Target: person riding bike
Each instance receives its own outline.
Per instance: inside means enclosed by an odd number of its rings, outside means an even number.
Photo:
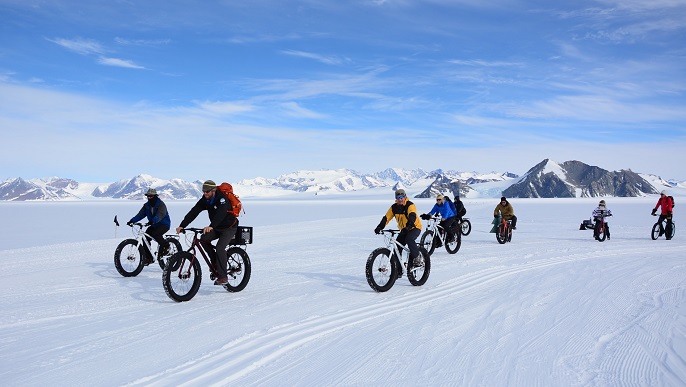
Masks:
[[[416,265],[422,264],[416,260],[421,260],[419,249],[416,240],[421,234],[422,225],[418,215],[416,207],[414,203],[408,200],[406,193],[404,189],[399,189],[395,191],[395,202],[383,217],[374,231],[376,234],[380,234],[383,228],[389,223],[392,218],[395,218],[400,232],[395,240],[402,246],[407,245],[410,251],[409,259]],[[398,278],[402,277],[402,267],[398,267]],[[397,262],[399,262],[399,257],[391,257]]]
[[[454,237],[454,233],[452,229],[456,221],[456,214],[448,203],[444,200],[444,196],[442,194],[438,194],[436,198],[436,203],[433,207],[429,214],[422,214],[421,219],[427,220],[431,218],[431,215],[440,214],[441,216],[441,220],[439,224],[443,229],[447,231],[447,240],[450,241]],[[438,247],[442,245],[439,239]]]
[[[517,218],[514,214],[514,210],[512,205],[507,201],[506,197],[502,196],[499,204],[495,207],[494,212],[494,218],[497,218],[499,213],[500,213],[505,220],[510,220],[511,222],[512,229],[516,231],[516,226]]]
[[[606,220],[607,218],[612,216],[611,210],[607,209],[605,200],[600,200],[599,204],[597,208],[592,211],[592,217],[595,223],[594,232],[594,238],[599,240],[599,231],[598,233],[599,226],[599,222],[602,221],[604,222],[604,227],[605,233],[607,240],[610,240],[610,231],[609,226]]]
[[[209,255],[217,271],[217,278],[213,285],[224,285],[228,283],[227,266],[227,256],[226,249],[236,232],[239,221],[232,212],[232,207],[230,201],[221,191],[217,191],[217,186],[215,182],[211,180],[204,181],[202,188],[203,195],[186,215],[180,224],[176,229],[177,234],[190,224],[202,211],[207,210],[210,222],[209,226],[204,227],[200,242],[205,250]],[[218,239],[215,250],[211,243],[214,239]]]
[[[131,226],[135,223],[147,217],[148,222],[146,224],[148,227],[145,232],[157,242],[160,248],[160,255],[165,255],[169,247],[168,243],[164,239],[164,234],[170,229],[171,221],[165,203],[159,197],[155,188],[149,188],[145,194],[147,201],[142,207],[137,214],[128,221],[127,225]],[[153,257],[152,252],[148,250],[147,246],[143,243],[144,257],[144,266],[153,262]]]
[[[455,214],[457,222],[462,222],[462,218],[466,213],[466,209],[464,206],[463,202],[461,201],[459,196],[457,196],[456,195],[454,203],[453,200],[452,202],[449,196],[444,196],[444,200],[448,203]]]
[[[673,199],[669,196],[667,196],[666,191],[663,190],[659,199],[651,214],[656,215],[657,208],[660,207],[661,211],[658,221],[661,225],[666,218],[667,222],[666,227],[663,231],[661,228],[660,236],[666,233],[666,239],[669,240],[671,239],[673,224],[672,217],[673,219],[673,211],[674,203]]]

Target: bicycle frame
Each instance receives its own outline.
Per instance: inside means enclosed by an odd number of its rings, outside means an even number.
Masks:
[[[400,244],[396,239],[395,235],[400,233],[400,230],[394,230],[388,229],[382,231],[386,242],[386,246],[391,252],[391,256],[395,255],[396,259],[406,268],[409,257],[409,248]],[[403,251],[407,251],[406,257],[401,259]]]
[[[496,231],[496,238],[499,243],[503,244],[511,241],[512,235],[512,231],[511,220],[506,220],[501,214],[500,219],[500,223]]]
[[[198,234],[202,234],[203,229],[195,228],[188,228],[183,230],[183,232],[188,231],[193,233],[192,241],[189,245],[189,247],[186,251],[190,253],[197,260],[196,248],[200,253],[203,258],[211,272],[211,278],[216,278],[217,276],[216,270],[209,257],[209,253],[206,252],[200,241]],[[189,270],[192,266],[193,260],[188,268]]]
[[[147,239],[154,240],[154,238],[148,234],[143,230],[144,225],[141,223],[134,223],[132,226],[132,232],[134,236],[137,241],[137,247],[144,243],[150,253],[153,254],[153,259],[156,259],[158,255],[158,250],[159,248],[154,251],[152,250],[152,243]]]
[[[447,233],[444,227],[440,225],[441,217],[437,215],[433,215],[427,222],[427,231],[431,231],[435,234],[433,235],[438,237],[444,244],[447,237]],[[438,231],[443,230],[443,233]]]

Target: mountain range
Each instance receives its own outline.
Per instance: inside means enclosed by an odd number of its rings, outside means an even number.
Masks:
[[[590,197],[631,197],[655,194],[666,188],[686,188],[684,182],[667,181],[655,175],[637,173],[629,170],[610,171],[578,161],[566,161],[561,164],[546,158],[521,176],[508,172],[483,173],[434,170],[389,168],[372,174],[362,174],[350,169],[299,171],[272,178],[258,178],[242,180],[233,184],[236,192],[242,196],[280,196],[298,193],[327,194],[344,192],[381,190],[385,192],[404,187],[412,197],[425,198],[433,197],[440,193],[469,198],[506,196],[517,198]],[[155,188],[162,199],[171,200],[193,199],[201,197],[201,181],[190,182],[180,179],[165,180],[142,174],[129,179],[124,179],[111,183],[82,183],[72,179],[56,177],[26,180],[21,178],[10,179],[0,182],[0,201],[52,201],[59,200],[118,199],[141,200],[149,187]]]

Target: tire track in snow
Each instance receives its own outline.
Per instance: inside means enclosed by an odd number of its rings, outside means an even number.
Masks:
[[[535,270],[582,260],[592,260],[638,253],[636,249],[629,251],[621,249],[549,257],[514,265],[493,267],[468,274],[446,281],[433,288],[422,288],[424,291],[381,305],[376,304],[347,310],[325,316],[316,317],[286,325],[277,326],[265,331],[257,331],[227,343],[218,349],[186,363],[177,365],[157,374],[131,381],[130,385],[167,385],[174,382],[190,385],[228,385],[277,360],[289,352],[330,335],[371,321],[382,320],[391,315],[434,303],[439,300],[455,297],[461,293],[473,290],[527,271]],[[650,247],[644,251],[652,251]]]

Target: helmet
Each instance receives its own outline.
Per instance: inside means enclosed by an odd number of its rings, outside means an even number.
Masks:
[[[152,188],[149,188],[146,193],[145,196],[152,196],[157,195],[156,189]]]

